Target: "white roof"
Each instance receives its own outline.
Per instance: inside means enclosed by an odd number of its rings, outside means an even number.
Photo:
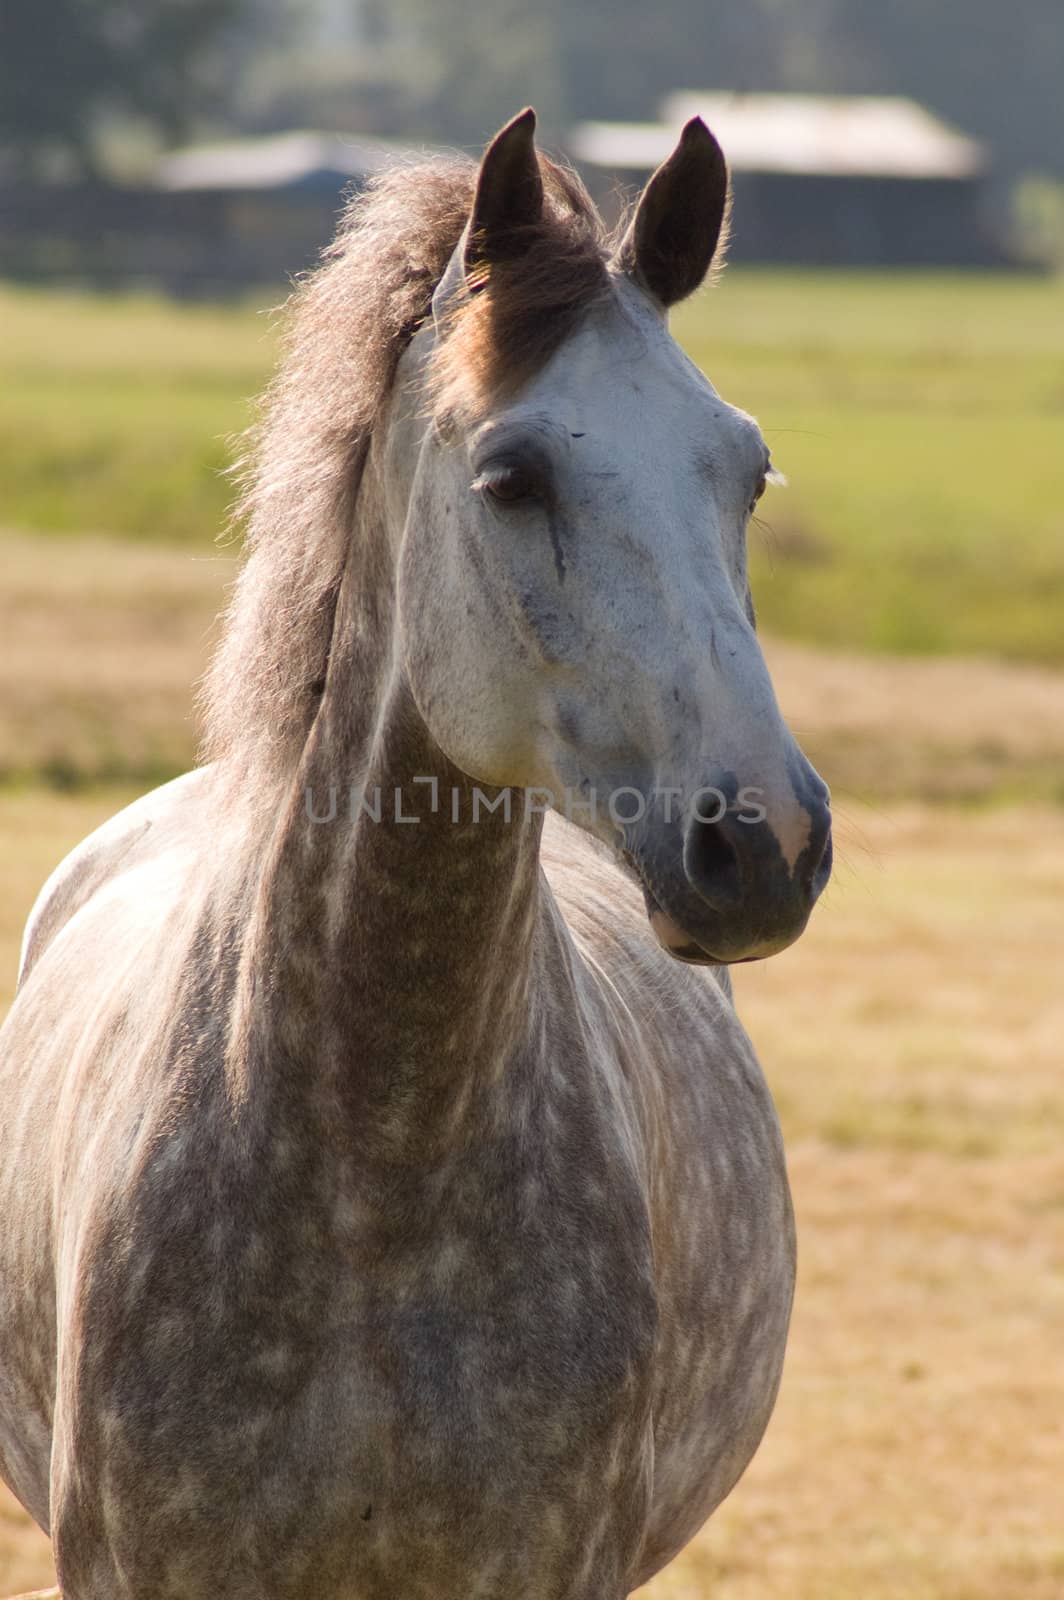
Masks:
[[[161,187],[170,190],[221,189],[271,189],[313,181],[315,174],[334,173],[363,177],[377,172],[399,159],[405,152],[400,146],[324,133],[297,131],[259,138],[248,138],[184,149],[163,158],[156,168],[156,178]]]
[[[953,130],[916,102],[897,97],[860,97],[677,91],[664,99],[661,123],[583,123],[573,130],[569,143],[574,157],[591,165],[622,170],[644,171],[656,167],[674,147],[679,129],[692,116],[700,115],[721,142],[730,166],[737,171],[909,177],[960,177],[979,172],[985,163],[980,144]]]

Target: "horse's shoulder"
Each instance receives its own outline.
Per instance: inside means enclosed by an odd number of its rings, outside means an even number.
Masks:
[[[51,942],[73,916],[105,885],[119,873],[170,847],[185,829],[190,811],[200,802],[209,779],[209,768],[198,768],[158,788],[129,804],[86,837],[59,863],[42,888],[29,915],[23,938],[18,980],[20,986]]]

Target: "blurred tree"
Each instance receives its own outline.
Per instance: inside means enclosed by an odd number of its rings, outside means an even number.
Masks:
[[[780,75],[779,33],[771,26],[775,0],[748,0],[739,8],[730,0],[666,0],[654,9],[641,0],[539,0],[535,7],[519,0],[363,0],[359,9],[370,20],[373,39],[402,49],[414,100],[436,132],[476,143],[531,99],[548,130],[558,133],[571,121],[586,117],[653,118],[661,95],[673,87],[719,84],[762,88]]]
[[[85,170],[95,166],[98,119],[114,112],[135,116],[171,139],[182,130],[193,113],[226,93],[224,39],[251,10],[263,11],[257,0],[104,0],[50,0],[46,10],[35,0],[4,0],[0,8],[0,152],[26,171],[59,156]]]
[[[1016,242],[1022,258],[1036,265],[1048,265],[1064,271],[1064,184],[1042,175],[1033,175],[1020,182],[1013,197],[1013,212]]]
[[[909,94],[989,143],[1004,170],[1064,175],[1064,31],[1060,0],[905,0],[659,0],[467,0],[46,0],[0,0],[0,153],[30,167],[57,154],[88,167],[98,155],[100,124],[117,115],[135,118],[170,139],[204,114],[214,122],[263,130],[309,121],[345,129],[476,145],[526,101],[536,103],[549,144],[582,118],[654,119],[663,93],[679,87]]]
[[[986,141],[1006,169],[1064,171],[1064,18],[1060,0],[1013,0],[1005,8],[996,0],[907,0],[821,0],[828,7],[821,43],[821,68],[825,86],[909,94]],[[855,57],[859,65],[844,78],[837,70],[836,45],[852,69]]]
[[[372,6],[373,25],[378,40],[387,29],[392,57],[401,57],[413,115],[412,133],[451,139],[476,145],[530,101],[534,101],[544,123],[559,125],[563,114],[560,44],[552,0],[531,5],[525,0],[391,0],[387,6]]]
[[[791,89],[812,92],[888,93],[911,95],[990,144],[1007,170],[1064,171],[1064,24],[1059,0],[959,0],[712,0],[581,0],[537,0],[535,7],[504,0],[361,0],[360,10],[372,12],[375,30],[400,44],[414,104],[421,107],[419,132],[476,141],[527,100],[533,100],[553,129],[585,117],[653,118],[662,94],[673,88]]]

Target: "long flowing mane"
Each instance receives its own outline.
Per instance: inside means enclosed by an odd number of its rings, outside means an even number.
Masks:
[[[358,490],[370,440],[388,399],[401,353],[430,312],[431,301],[469,217],[477,170],[473,162],[440,158],[394,167],[350,203],[320,266],[298,284],[290,300],[281,362],[238,470],[241,490],[234,514],[246,530],[246,557],[203,690],[206,759],[223,761],[261,793],[290,777],[319,703]],[[607,239],[594,205],[574,174],[539,156],[547,200],[543,218],[507,259],[477,274],[454,314],[437,360],[435,401],[452,409],[470,405],[521,381],[546,360],[607,283]]]

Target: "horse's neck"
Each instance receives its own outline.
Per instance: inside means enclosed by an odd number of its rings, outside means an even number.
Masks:
[[[363,1140],[386,1158],[412,1159],[459,1137],[479,1091],[495,1086],[521,1056],[531,1027],[539,900],[539,824],[524,820],[521,795],[515,792],[510,816],[485,808],[474,785],[437,748],[392,657],[390,599],[364,592],[369,573],[383,570],[382,552],[359,540],[384,540],[385,530],[370,500],[353,537],[357,558],[341,589],[325,695],[273,840],[252,932],[247,1070],[281,1061],[348,1114]]]

